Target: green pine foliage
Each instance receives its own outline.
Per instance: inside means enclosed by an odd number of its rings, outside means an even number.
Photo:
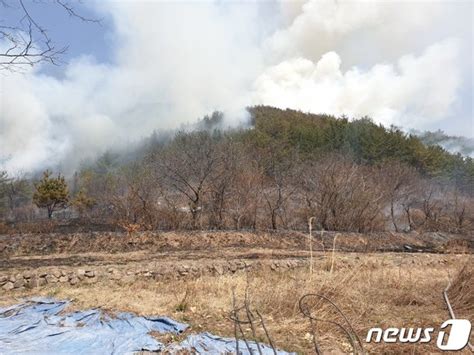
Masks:
[[[43,173],[42,179],[39,182],[35,184],[35,191],[33,195],[33,201],[37,207],[47,209],[48,218],[52,218],[54,212],[66,208],[69,200],[69,193],[67,184],[65,180],[64,176],[58,175],[57,177],[53,177],[51,171],[47,170]]]
[[[425,145],[420,138],[412,134],[408,134],[395,127],[386,128],[373,122],[370,118],[366,117],[360,119],[350,120],[345,117],[337,118],[333,116],[312,114],[289,109],[283,110],[266,106],[257,106],[249,108],[251,116],[251,123],[255,128],[247,133],[253,144],[259,146],[272,143],[279,145],[281,149],[296,148],[303,159],[313,159],[328,153],[338,152],[351,157],[359,163],[372,165],[394,160],[406,163],[414,167],[425,176],[454,184],[465,191],[471,192],[474,185],[474,163],[472,158],[450,153],[438,145]]]

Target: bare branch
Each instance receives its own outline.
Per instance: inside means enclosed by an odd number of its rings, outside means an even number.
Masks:
[[[5,49],[0,54],[0,70],[19,71],[26,67],[30,67],[43,62],[47,62],[54,65],[59,65],[63,63],[60,58],[66,53],[68,46],[56,48],[52,39],[49,35],[47,29],[34,18],[27,4],[24,0],[0,0],[0,6],[20,14],[21,20],[16,24],[5,24],[0,19],[0,40],[6,42]],[[71,17],[75,17],[85,22],[91,22],[100,24],[101,20],[97,19],[88,18],[78,13],[69,3],[62,0],[55,0],[55,3],[66,11]]]
[[[89,22],[94,23],[101,24],[102,20],[103,19],[97,19],[86,17],[80,14],[67,2],[65,2],[61,0],[56,0],[56,3],[62,7],[71,17],[74,17],[79,19],[84,22]]]

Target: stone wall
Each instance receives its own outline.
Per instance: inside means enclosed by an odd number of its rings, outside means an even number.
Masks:
[[[162,279],[176,279],[189,277],[193,278],[206,275],[219,275],[232,274],[238,272],[259,270],[263,269],[272,272],[281,272],[305,266],[308,262],[298,259],[289,259],[276,261],[266,260],[258,261],[238,260],[223,262],[214,262],[203,264],[192,263],[164,264],[156,264],[150,267],[124,266],[119,265],[76,268],[51,268],[43,270],[28,271],[6,275],[0,275],[0,292],[5,292],[56,284],[61,284],[73,286],[81,284],[88,284],[107,281],[126,283],[131,283],[139,279],[157,280]]]

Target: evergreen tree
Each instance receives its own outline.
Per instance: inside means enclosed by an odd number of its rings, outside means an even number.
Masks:
[[[47,208],[48,218],[51,219],[54,212],[66,208],[69,200],[69,193],[67,184],[64,177],[59,174],[56,178],[52,177],[52,173],[48,170],[43,173],[43,177],[35,186],[36,191],[33,196],[33,201],[38,208]]]

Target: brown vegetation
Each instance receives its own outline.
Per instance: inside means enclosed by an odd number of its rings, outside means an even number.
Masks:
[[[0,296],[0,303],[4,305],[16,302],[13,298],[40,294],[60,298],[74,299],[74,308],[99,307],[113,311],[132,311],[144,315],[157,314],[166,315],[191,324],[191,332],[210,331],[219,335],[234,336],[234,323],[228,318],[232,307],[232,290],[235,290],[236,299],[241,305],[247,289],[251,309],[258,310],[264,319],[267,330],[277,347],[301,353],[310,353],[314,350],[311,327],[307,319],[301,315],[298,305],[299,298],[306,293],[316,293],[326,296],[338,305],[348,319],[367,350],[373,353],[399,354],[404,353],[419,354],[438,351],[434,341],[428,344],[365,344],[364,340],[369,328],[376,326],[385,328],[390,326],[405,327],[438,327],[449,316],[441,294],[448,282],[448,273],[455,279],[450,294],[455,311],[472,321],[474,316],[469,290],[473,286],[472,272],[457,273],[466,265],[472,264],[472,256],[413,254],[409,259],[400,255],[363,254],[349,255],[336,253],[332,273],[324,267],[330,259],[320,258],[315,262],[314,272],[311,276],[307,269],[277,272],[262,271],[179,279],[159,279],[155,281],[139,279],[131,283],[112,281],[104,283],[68,285],[58,283],[39,289],[18,291]],[[337,328],[328,323],[318,322],[317,331],[319,344],[323,351],[351,352],[351,348],[347,339]],[[325,303],[312,310],[322,319],[338,319],[330,306]],[[256,331],[256,337],[259,341],[268,339],[260,326]],[[251,328],[247,326],[243,329],[248,339],[254,338]]]
[[[179,132],[173,137],[151,140],[138,151],[130,153],[133,157],[127,159],[108,153],[78,170],[69,183],[70,196],[67,210],[54,212],[57,220],[81,219],[83,224],[106,224],[119,227],[135,225],[141,230],[221,230],[225,229],[252,230],[280,229],[305,230],[309,217],[314,217],[314,229],[327,231],[376,232],[439,231],[453,233],[467,233],[474,228],[474,202],[472,192],[473,159],[447,153],[439,147],[426,147],[416,138],[394,129],[388,130],[375,125],[367,119],[352,121],[261,107],[250,109],[256,118],[253,129],[221,131],[208,127],[194,132]],[[42,186],[22,177],[12,178],[0,172],[0,218],[15,229],[18,223],[38,221],[41,215],[31,203],[32,195],[37,206],[48,207],[48,216],[68,202],[67,189],[62,179],[60,189],[38,190]],[[44,201],[38,205],[40,194]]]
[[[222,251],[228,248],[258,248],[276,250],[286,253],[309,251],[308,234],[296,231],[227,232],[229,231],[201,232],[197,231],[183,232],[135,232],[131,229],[130,233],[117,232],[49,233],[39,233],[0,235],[0,263],[14,263],[7,258],[21,256],[27,258],[31,256],[56,254],[85,253],[118,253],[144,251],[148,253],[177,251],[188,252],[199,250],[203,250],[209,253]],[[313,232],[313,251],[324,251],[331,250],[334,246],[334,241],[337,235],[336,251],[353,252],[423,252],[468,254],[474,251],[473,237],[434,233],[396,233],[384,232],[367,234],[331,232]]]

